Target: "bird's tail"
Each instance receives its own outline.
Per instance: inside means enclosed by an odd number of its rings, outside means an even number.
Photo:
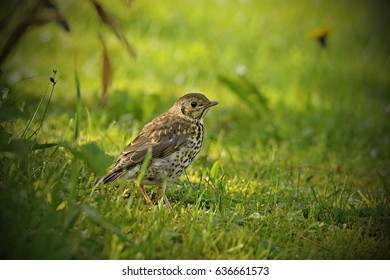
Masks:
[[[123,170],[121,169],[116,169],[111,171],[102,178],[102,182],[105,184],[106,184],[113,181],[117,179],[123,175]]]
[[[111,171],[104,176],[102,177],[98,177],[95,182],[96,182],[95,184],[96,186],[102,183],[105,184],[109,183],[114,181],[123,175],[123,170],[121,169],[116,169]]]

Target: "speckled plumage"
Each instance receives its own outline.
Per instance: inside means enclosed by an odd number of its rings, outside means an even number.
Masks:
[[[163,196],[165,201],[169,208],[171,208],[170,204],[164,193],[163,183],[173,181],[178,178],[191,163],[199,152],[202,146],[204,135],[204,127],[203,118],[206,114],[209,108],[218,104],[216,101],[210,101],[205,95],[198,93],[189,93],[178,99],[172,107],[166,112],[160,115],[144,126],[141,132],[125,149],[118,158],[114,168],[103,177],[102,181],[106,184],[115,180],[123,176],[130,179],[137,178],[141,169],[142,164],[149,149],[151,150],[151,159],[141,182],[140,187],[146,199],[150,200],[143,187],[143,184],[150,185],[159,185],[163,191]]]

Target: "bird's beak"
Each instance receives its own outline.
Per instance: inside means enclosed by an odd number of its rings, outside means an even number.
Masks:
[[[217,101],[210,101],[207,105],[206,107],[208,108],[219,104]]]

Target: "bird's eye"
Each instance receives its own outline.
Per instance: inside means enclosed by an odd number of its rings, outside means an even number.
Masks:
[[[197,105],[197,102],[193,101],[192,100],[191,105],[194,109]]]

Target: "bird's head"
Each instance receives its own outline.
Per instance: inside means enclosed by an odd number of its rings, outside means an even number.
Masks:
[[[177,100],[172,108],[176,114],[185,115],[183,116],[195,120],[201,120],[205,116],[208,111],[210,107],[217,105],[219,103],[216,101],[211,101],[204,95],[200,93],[190,93],[183,96]]]

